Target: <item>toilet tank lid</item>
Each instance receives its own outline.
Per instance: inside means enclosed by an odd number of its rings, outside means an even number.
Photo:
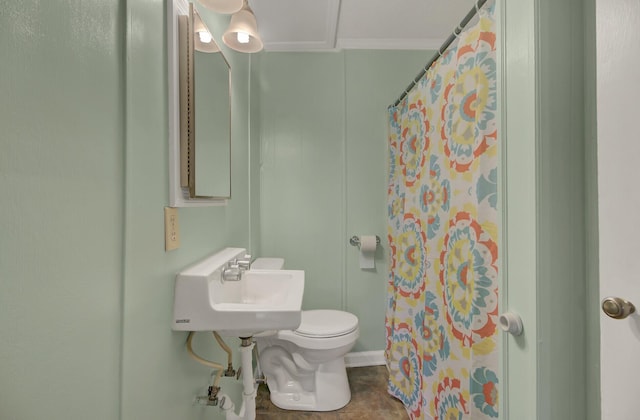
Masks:
[[[260,257],[262,258],[257,258],[252,262],[251,267],[253,269],[282,270],[284,266],[284,258],[274,258]]]
[[[358,324],[358,318],[354,315],[347,312],[336,310],[310,310],[308,311],[302,311],[301,318],[301,325],[294,331],[298,334],[311,337],[333,337],[349,333],[357,328]]]

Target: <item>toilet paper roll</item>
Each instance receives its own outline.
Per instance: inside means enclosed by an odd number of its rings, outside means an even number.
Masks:
[[[375,268],[375,253],[377,245],[376,235],[360,235],[360,269],[371,269]]]
[[[377,247],[377,237],[374,235],[363,235],[361,236],[360,237],[360,248],[361,252],[375,252],[375,251]]]

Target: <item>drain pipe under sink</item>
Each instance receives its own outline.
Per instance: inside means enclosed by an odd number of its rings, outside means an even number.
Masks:
[[[231,399],[227,394],[220,394],[220,407],[226,414],[226,420],[255,420],[256,414],[256,406],[255,401],[258,387],[253,375],[253,366],[252,359],[253,349],[255,345],[252,341],[252,337],[244,338],[241,337],[242,342],[240,347],[243,390],[243,403],[241,408],[239,414],[235,414],[234,410],[235,406]]]

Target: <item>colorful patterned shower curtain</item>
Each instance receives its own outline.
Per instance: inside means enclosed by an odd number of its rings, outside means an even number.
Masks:
[[[498,265],[497,173],[498,163],[496,109],[496,42],[493,5],[480,11],[478,23],[462,32],[457,41],[431,68],[400,104],[389,108],[390,173],[388,195],[388,238],[391,252],[386,321],[387,338],[385,355],[390,369],[389,392],[403,402],[412,419],[480,420],[498,417],[498,397],[497,393],[499,357],[497,351]]]

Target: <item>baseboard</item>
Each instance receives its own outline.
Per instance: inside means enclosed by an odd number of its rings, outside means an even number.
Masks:
[[[373,351],[355,352],[349,353],[345,355],[345,363],[346,367],[356,367],[373,366],[386,365],[386,362],[383,349],[378,351]]]

